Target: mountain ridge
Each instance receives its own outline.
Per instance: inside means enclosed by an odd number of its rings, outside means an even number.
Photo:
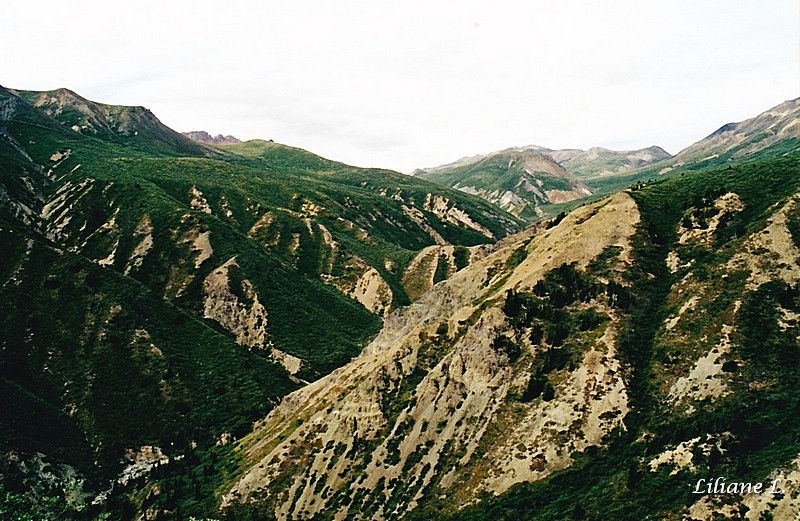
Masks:
[[[436,179],[445,186],[454,186],[459,182],[452,175],[463,175],[469,168],[488,158],[510,151],[534,150],[550,156],[568,171],[585,183],[594,195],[586,195],[595,200],[597,195],[608,194],[659,176],[726,165],[730,162],[792,153],[800,147],[800,126],[797,122],[800,117],[800,98],[785,101],[753,117],[740,122],[726,124],[674,155],[655,145],[634,151],[616,151],[594,146],[588,150],[574,149],[555,150],[536,145],[509,148],[502,151],[464,157],[454,162],[436,167],[415,170],[412,175]],[[527,219],[533,220],[554,215],[562,210],[572,208],[575,204],[544,204],[535,214],[526,214]],[[475,186],[475,191],[490,199],[496,195],[486,186]]]
[[[544,153],[549,155],[570,172],[584,180],[622,173],[670,158],[673,156],[656,144],[645,148],[634,150],[613,150],[601,147],[593,147],[586,150],[574,149],[553,150],[542,147],[537,147]]]
[[[465,156],[455,161],[437,166],[416,169],[409,174],[418,176],[443,170],[473,164],[492,156],[506,152],[520,152],[528,150],[533,150],[551,157],[558,163],[572,174],[583,178],[590,175],[578,165],[576,169],[577,159],[589,158],[595,159],[600,155],[604,154],[619,158],[614,170],[610,170],[606,173],[615,173],[647,164],[673,156],[659,146],[653,145],[641,149],[629,150],[615,150],[597,146],[585,150],[576,148],[554,149],[534,144],[514,147],[472,156]]]
[[[739,122],[729,123],[724,125],[706,137],[680,151],[675,158],[696,159],[697,154],[714,154],[721,155],[732,150],[731,158],[736,159],[756,153],[775,144],[779,141],[789,139],[800,139],[800,98],[795,98],[783,102],[763,112],[756,116]]]

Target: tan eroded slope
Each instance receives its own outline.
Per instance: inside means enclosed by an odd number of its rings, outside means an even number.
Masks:
[[[558,225],[528,240],[526,259],[515,268],[506,261],[525,241],[503,247],[459,272],[408,307],[389,315],[379,336],[350,364],[290,395],[239,444],[243,473],[224,498],[224,505],[242,501],[263,502],[279,519],[306,518],[322,511],[337,512],[336,519],[400,517],[431,489],[457,494],[459,502],[468,502],[481,490],[498,493],[523,480],[537,479],[570,464],[570,452],[601,443],[605,433],[622,424],[627,410],[627,394],[616,350],[617,321],[613,310],[607,310],[610,318],[586,339],[588,345],[577,366],[561,371],[553,400],[516,403],[510,398],[528,378],[531,364],[543,349],[512,329],[502,307],[506,289],[531,287],[550,270],[573,261],[580,270],[609,246],[618,246],[617,268],[626,262],[639,213],[631,196],[623,193],[573,212]],[[523,355],[514,362],[495,343],[502,335],[522,345]],[[510,417],[515,423],[504,427]]]

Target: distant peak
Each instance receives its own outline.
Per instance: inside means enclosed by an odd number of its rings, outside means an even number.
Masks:
[[[239,143],[242,141],[231,135],[224,136],[221,134],[214,136],[205,131],[191,131],[189,132],[182,132],[183,135],[196,142],[212,145],[219,144],[230,144]]]
[[[93,102],[73,91],[67,88],[62,87],[49,91],[39,91],[38,102],[42,104],[53,101],[54,97],[57,102],[62,104],[70,102],[78,102],[84,104],[94,103],[101,106],[101,104]]]
[[[672,157],[672,154],[663,148],[657,145],[653,145],[642,150],[662,157]]]
[[[708,137],[716,136],[724,133],[727,132],[735,130],[738,124],[736,123],[727,123],[714,132],[709,136]]]

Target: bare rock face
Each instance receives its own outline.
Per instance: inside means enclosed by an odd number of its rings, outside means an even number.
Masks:
[[[233,136],[219,134],[215,136],[210,135],[208,132],[204,131],[191,131],[181,133],[193,141],[209,145],[226,144],[240,143],[241,141]]]
[[[437,245],[423,248],[408,264],[404,270],[401,282],[407,294],[412,301],[416,300],[436,284],[448,278],[471,263],[480,258],[485,247],[480,246],[472,247],[464,247],[449,245]]]
[[[356,300],[369,310],[381,316],[388,314],[392,309],[392,301],[393,293],[388,283],[381,277],[380,273],[357,256],[353,256],[345,262],[345,275],[335,277],[328,274],[322,274],[320,279],[336,288],[344,294]]]
[[[426,198],[424,208],[443,220],[456,224],[461,224],[478,232],[491,239],[495,238],[491,231],[471,219],[467,213],[453,205],[447,198],[439,195],[434,195],[429,193]]]
[[[206,295],[204,303],[204,316],[218,322],[226,329],[235,335],[238,343],[251,348],[263,348],[269,345],[269,336],[267,332],[267,311],[259,301],[255,290],[249,280],[241,279],[237,288],[235,283],[231,281],[230,270],[239,268],[234,257],[207,275],[202,286]]]
[[[608,247],[618,254],[612,262],[620,268],[627,264],[631,237],[639,218],[635,202],[625,193],[570,214],[561,224],[530,239],[526,237],[476,261],[425,293],[417,302],[388,316],[381,334],[352,363],[286,397],[239,445],[246,471],[224,497],[223,507],[240,502],[260,502],[280,519],[309,518],[321,512],[336,512],[335,519],[382,519],[403,517],[429,491],[454,497],[456,504],[465,505],[482,492],[500,494],[519,482],[539,479],[572,464],[571,453],[602,444],[605,434],[623,425],[629,406],[623,369],[616,353],[617,318],[614,311],[593,300],[589,305],[605,313],[607,319],[587,336],[576,366],[560,369],[551,394],[519,400],[551,346],[531,340],[531,332],[515,324],[502,303],[509,291],[526,291],[569,259],[580,271]],[[522,262],[514,262],[522,250],[528,255]]]
[[[140,268],[146,255],[153,248],[153,228],[151,220],[149,216],[145,215],[134,230],[134,237],[139,241],[133,252],[132,252],[124,272],[127,275],[133,271]]]

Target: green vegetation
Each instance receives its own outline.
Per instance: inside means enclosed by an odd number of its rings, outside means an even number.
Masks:
[[[454,250],[454,256],[455,268],[457,272],[464,268],[468,266],[470,258],[470,251],[466,248],[462,246],[457,246]]]
[[[605,177],[645,166],[648,162],[655,163],[671,157],[668,153],[659,147],[656,146],[637,151],[618,151],[599,148],[595,148],[585,151],[575,150],[562,159],[558,156],[561,165],[576,176],[585,181]],[[644,159],[650,155],[653,159]]]
[[[450,267],[448,257],[448,256],[443,254],[439,256],[436,267],[436,269],[434,273],[433,282],[435,284],[442,281],[447,279]]]
[[[0,375],[7,396],[14,396],[0,420],[4,449],[21,448],[58,453],[60,458],[92,474],[110,471],[123,449],[151,444],[184,447],[192,440],[210,443],[225,431],[243,435],[242,427],[265,414],[276,399],[296,387],[277,366],[263,356],[235,345],[228,337],[171,304],[152,295],[143,285],[70,254],[60,254],[49,247],[35,245],[25,260],[16,285],[4,286],[0,292],[5,311],[0,318],[4,363]],[[76,406],[78,414],[70,418],[61,411]],[[89,446],[96,446],[94,457],[88,457]],[[93,459],[98,461],[96,469],[86,464]],[[42,414],[30,414],[31,410],[41,410]],[[63,425],[58,429],[47,428],[53,425]]]
[[[528,243],[526,242],[518,247],[507,260],[505,264],[507,268],[514,268],[518,266],[526,259],[528,254],[527,247]]]
[[[582,334],[596,329],[608,317],[587,304],[605,296],[608,304],[613,307],[618,304],[614,292],[617,285],[613,281],[604,286],[571,265],[564,264],[558,268],[550,271],[535,285],[531,294],[508,290],[503,306],[503,311],[508,317],[518,336],[527,335],[532,345],[539,345],[542,351],[534,358],[527,385],[518,399],[522,402],[530,402],[540,397],[545,401],[552,400],[556,394],[549,377],[551,373],[568,368],[572,370],[578,365],[587,345]],[[510,349],[504,346],[511,362],[518,358],[520,348]]]
[[[719,170],[725,168],[737,168],[744,164],[757,164],[774,159],[789,158],[795,154],[800,146],[800,138],[791,138],[780,141],[774,145],[740,159],[735,159],[736,153],[748,145],[747,141],[741,143],[737,146],[717,156],[712,156],[707,159],[697,157],[680,159],[687,162],[678,166],[660,163],[634,170],[628,173],[590,181],[587,183],[595,190],[598,195],[606,195],[642,183],[649,183],[667,178],[687,176],[693,173]],[[671,166],[665,173],[666,166]]]

